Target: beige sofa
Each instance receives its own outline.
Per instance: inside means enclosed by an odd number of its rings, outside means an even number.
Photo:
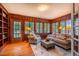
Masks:
[[[71,47],[71,36],[69,34],[65,34],[55,33],[46,38],[50,38],[53,42],[54,40],[55,45],[59,46],[65,49],[70,49]]]

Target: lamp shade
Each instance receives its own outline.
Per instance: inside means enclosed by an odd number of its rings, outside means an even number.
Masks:
[[[67,30],[71,29],[71,27],[72,26],[68,25],[66,27]]]
[[[31,31],[31,28],[29,27],[25,27],[25,31]]]
[[[60,29],[62,29],[61,25],[59,28]]]

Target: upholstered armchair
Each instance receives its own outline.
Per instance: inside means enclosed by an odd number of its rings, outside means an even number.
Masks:
[[[37,35],[33,33],[29,35],[28,34],[28,39],[29,43],[33,44],[37,44],[41,38],[40,35]]]

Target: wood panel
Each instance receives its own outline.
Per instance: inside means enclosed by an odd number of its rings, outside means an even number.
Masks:
[[[46,33],[44,33],[44,22],[49,23],[51,22],[47,19],[40,18],[28,16],[26,16],[15,14],[11,14],[10,12],[9,16],[11,25],[10,26],[11,30],[10,28],[11,32],[10,30],[11,38],[11,39],[15,39],[13,37],[13,23],[15,20],[14,21],[15,17],[17,21],[18,18],[20,22],[21,20],[22,24],[22,30],[21,28],[22,32],[21,30],[22,34],[22,38],[21,36],[22,40],[28,39],[27,38],[27,34],[24,33],[24,22],[34,22],[34,31],[36,34],[36,27],[35,27],[37,22],[40,22],[38,23],[42,22],[43,24],[43,33],[38,33],[39,35],[44,34],[48,34]],[[19,37],[18,39],[20,39]],[[43,35],[43,36],[44,36],[45,35]]]
[[[64,15],[60,17],[50,20],[50,23],[54,23],[58,22],[59,24],[58,28],[59,26],[60,28],[60,22],[62,21],[71,20],[71,14],[66,14],[68,15]],[[78,14],[77,14],[73,16],[76,18],[78,18]],[[50,31],[52,34],[52,28],[49,28],[51,29]],[[58,29],[59,34],[60,33],[60,29]],[[52,25],[50,26],[52,27]]]
[[[61,21],[65,21],[71,19],[71,14],[67,14],[57,18],[50,20],[50,23],[55,23],[58,22],[58,27],[60,27],[60,23]],[[58,29],[58,31],[60,33],[60,29]],[[52,28],[51,29],[50,31],[51,31],[52,34]],[[51,26],[52,27],[52,26]]]
[[[35,27],[37,22],[42,22],[43,24],[43,33],[37,33],[41,35],[42,34],[47,34],[49,33],[44,33],[44,22],[46,22],[50,23],[50,33],[52,33],[52,23],[58,22],[59,26],[57,27],[60,27],[60,23],[61,21],[65,21],[71,19],[71,14],[64,15],[60,17],[53,19],[46,19],[34,17],[21,15],[15,14],[11,14],[11,12],[9,15],[11,24],[14,20],[14,18],[15,18],[19,19],[22,23],[22,38],[27,36],[23,34],[24,32],[24,26],[23,28],[25,20],[27,22],[34,22],[34,31],[36,34],[36,27]],[[12,33],[12,26],[14,25],[11,25],[11,33]],[[60,29],[58,29],[58,32],[60,32]],[[77,16],[78,15],[74,16],[77,17]],[[12,39],[12,38],[11,37],[11,39]],[[11,34],[11,35],[12,35],[12,34]]]
[[[64,21],[70,19],[71,19],[71,14],[66,14],[68,15],[64,15],[60,17],[50,20],[52,23],[57,22]]]

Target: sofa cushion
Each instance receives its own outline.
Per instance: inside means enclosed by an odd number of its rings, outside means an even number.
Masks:
[[[55,43],[56,42],[60,44],[69,44],[71,42],[66,40],[55,39]]]
[[[61,39],[66,39],[66,37],[60,34],[61,35],[57,35],[56,38]]]
[[[59,38],[59,39],[64,40],[66,40],[66,37],[62,36],[60,37]]]

